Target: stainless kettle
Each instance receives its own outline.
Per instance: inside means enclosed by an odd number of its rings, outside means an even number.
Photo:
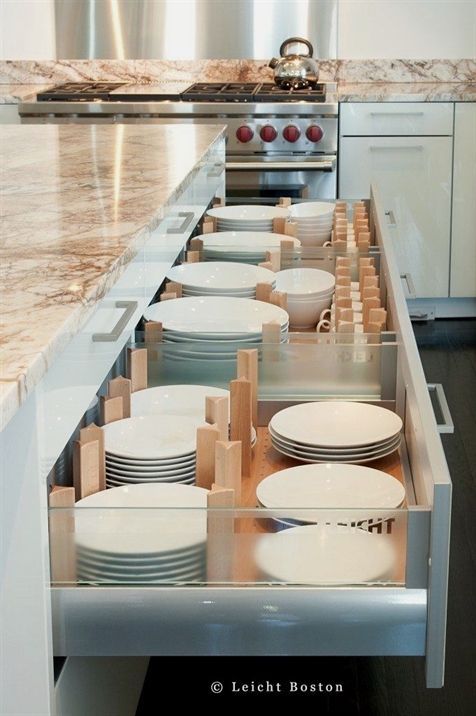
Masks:
[[[281,86],[297,88],[303,88],[316,83],[318,79],[319,70],[317,61],[312,57],[313,53],[313,48],[311,43],[307,39],[296,37],[290,37],[281,44],[280,51],[280,58],[274,58],[269,62],[269,66],[274,69],[274,80],[277,85]],[[287,48],[291,45],[298,43],[307,46],[308,54],[287,54]]]

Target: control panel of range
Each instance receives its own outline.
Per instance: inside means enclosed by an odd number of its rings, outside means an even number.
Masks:
[[[335,118],[314,117],[279,118],[272,117],[268,118],[231,118],[227,119],[228,129],[228,151],[245,153],[274,151],[283,152],[335,152],[337,148],[337,122]]]

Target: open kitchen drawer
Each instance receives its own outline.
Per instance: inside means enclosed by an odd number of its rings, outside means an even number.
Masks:
[[[284,532],[272,532],[288,515],[254,507],[252,490],[247,504],[239,509],[208,510],[208,523],[221,522],[222,536],[209,532],[205,570],[186,582],[122,584],[111,580],[78,582],[71,526],[77,508],[58,508],[50,511],[53,580],[52,589],[54,652],[59,656],[98,656],[163,654],[250,655],[426,655],[427,686],[436,688],[443,684],[451,484],[430,399],[408,316],[385,221],[378,208],[378,197],[372,196],[373,231],[381,252],[381,281],[385,291],[390,330],[378,341],[370,336],[351,344],[348,337],[260,347],[259,425],[257,469],[269,467],[265,425],[274,412],[291,403],[317,399],[335,398],[368,401],[394,409],[404,421],[404,440],[398,454],[380,468],[396,471],[406,487],[406,500],[401,508],[389,511],[333,511],[309,517],[307,510],[293,510],[293,519],[332,523],[334,530],[348,532],[363,526],[394,551],[393,567],[364,580],[353,576],[338,582],[298,583],[269,576],[256,556],[269,536],[279,539]],[[150,380],[159,383],[177,382],[177,364],[173,359],[173,345],[148,344]],[[180,382],[218,384],[227,380],[229,365],[220,377],[216,364],[207,372],[203,365],[199,375],[183,371]],[[161,520],[161,509],[141,509],[144,521]],[[190,510],[176,510],[178,523]],[[298,361],[301,370],[289,370]]]

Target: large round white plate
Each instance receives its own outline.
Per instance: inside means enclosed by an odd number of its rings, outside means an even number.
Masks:
[[[143,555],[139,554],[131,554],[127,555],[104,552],[96,550],[90,550],[84,547],[78,547],[76,555],[81,559],[90,560],[122,567],[123,565],[138,566],[145,566],[158,565],[160,569],[163,564],[179,562],[183,559],[195,559],[200,562],[205,556],[206,550],[206,543],[200,543],[189,548],[170,551],[166,551],[156,554]]]
[[[401,482],[387,473],[371,468],[354,465],[319,464],[321,465],[307,465],[290,468],[269,476],[259,483],[256,492],[257,497],[264,507],[269,508],[293,507],[300,508],[372,508],[390,509],[397,508],[405,499],[405,490]]]
[[[147,416],[139,416],[116,421],[103,427],[106,452],[112,454],[135,459],[143,459],[156,460],[190,455],[196,448],[196,432],[198,427],[203,421],[194,417],[163,415],[151,415]]]
[[[91,558],[82,552],[77,557],[78,564],[83,568],[89,571],[121,572],[125,574],[132,572],[147,574],[176,570],[184,571],[198,568],[205,564],[205,552],[200,552],[187,554],[175,560],[155,560],[154,562],[138,563],[133,563],[129,561],[113,562],[109,562],[95,558]]]
[[[307,525],[289,529],[276,533],[261,536],[255,551],[255,561],[262,573],[276,581],[294,584],[358,584],[391,579],[395,567],[396,553],[390,538],[386,535],[373,534],[362,530],[347,531],[343,528],[331,528],[318,525]]]
[[[111,463],[117,464],[125,469],[140,470],[148,468],[155,470],[179,470],[188,468],[195,464],[196,458],[196,450],[183,457],[173,459],[159,460],[154,460],[127,458],[110,453],[106,453],[106,464]]]
[[[276,287],[278,291],[282,291],[293,297],[298,296],[315,296],[326,295],[333,291],[335,286],[335,276],[329,272],[318,269],[308,268],[292,268],[280,271],[276,273]]]
[[[230,221],[255,221],[255,222],[272,220],[275,218],[286,218],[289,214],[289,210],[286,208],[263,205],[231,205],[233,206],[216,207],[207,211],[207,215],[221,220]]]
[[[214,232],[197,236],[203,243],[205,249],[218,252],[247,253],[262,255],[269,249],[280,247],[282,241],[292,241],[295,247],[299,247],[300,243],[298,239],[282,234],[259,232],[231,232]]]
[[[192,477],[195,473],[195,465],[192,466],[182,471],[171,471],[173,472],[156,470],[138,470],[131,469],[123,470],[120,468],[114,468],[109,463],[106,467],[106,475],[114,479],[121,478],[128,478],[129,477],[145,481],[150,478],[172,479],[170,480]]]
[[[289,208],[289,214],[291,218],[302,219],[310,218],[312,219],[320,217],[328,217],[329,215],[333,216],[335,209],[335,204],[328,202],[304,202],[302,203],[292,204]]]
[[[195,290],[182,288],[182,297],[193,296],[201,296],[216,295],[233,297],[242,298],[255,298],[256,292],[255,290],[251,291],[233,291],[229,292],[224,289],[221,291],[209,291],[205,289],[199,289]]]
[[[207,397],[229,397],[229,391],[224,389],[212,386],[196,385],[168,385],[150,388],[134,392],[131,397],[131,416],[156,414],[183,415],[205,419],[205,403]]]
[[[385,448],[382,452],[373,452],[366,455],[360,454],[350,455],[342,455],[338,457],[332,455],[315,453],[311,454],[291,450],[279,444],[272,440],[272,443],[276,450],[282,454],[305,463],[324,463],[328,462],[344,464],[367,463],[384,458],[397,450],[399,446],[399,442],[394,446]]]
[[[165,330],[199,333],[229,333],[232,326],[234,333],[260,333],[262,329],[262,324],[275,320],[279,321],[281,325],[288,323],[288,313],[277,306],[256,300],[241,298],[205,296],[207,297],[191,297],[172,299],[149,306],[143,315],[147,319],[161,322]]]
[[[218,262],[207,262],[187,263],[172,267],[166,276],[171,280],[178,282],[191,289],[222,290],[255,290],[257,283],[268,283],[273,284],[275,280],[275,273],[268,269],[246,264],[216,261]]]
[[[277,412],[269,422],[274,433],[285,439],[314,447],[357,447],[384,441],[399,434],[402,428],[402,421],[397,414],[385,408],[364,403],[340,401],[323,401],[298,404]]]
[[[78,581],[92,583],[106,583],[113,584],[117,582],[134,584],[145,583],[157,583],[164,582],[169,583],[182,582],[199,582],[204,581],[204,569],[199,567],[199,569],[183,572],[158,573],[150,576],[119,573],[115,575],[106,573],[99,571],[87,571],[81,567],[78,571]]]
[[[344,454],[349,454],[355,455],[378,451],[391,447],[400,442],[400,433],[387,440],[355,448],[344,447],[340,448],[318,447],[309,446],[288,440],[275,433],[272,428],[269,428],[270,435],[274,441],[284,446],[294,450],[300,450],[312,454],[316,453],[333,455],[338,456]]]
[[[190,548],[206,541],[207,520],[206,516],[207,496],[208,491],[202,488],[185,485],[150,483],[124,486],[102,491],[89,496],[76,503],[75,524],[76,545],[81,548],[120,555],[142,554],[148,555]],[[130,509],[132,508],[178,508],[176,509]]]

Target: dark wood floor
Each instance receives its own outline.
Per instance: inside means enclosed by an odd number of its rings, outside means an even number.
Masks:
[[[443,435],[443,442],[454,485],[447,642],[446,680],[444,689],[430,690],[425,688],[423,659],[409,658],[216,658],[186,659],[152,658],[137,716],[155,715],[160,707],[160,694],[165,689],[171,694],[176,705],[184,706],[195,699],[197,704],[225,705],[231,698],[240,705],[257,700],[265,706],[272,703],[282,704],[283,698],[291,704],[318,708],[318,713],[372,716],[473,716],[476,712],[476,321],[440,321],[414,325],[427,381],[443,383],[455,425],[455,435]],[[305,681],[328,683],[341,683],[344,691],[340,694],[310,693],[285,697],[281,694],[264,694],[214,695],[210,693],[210,681]]]

